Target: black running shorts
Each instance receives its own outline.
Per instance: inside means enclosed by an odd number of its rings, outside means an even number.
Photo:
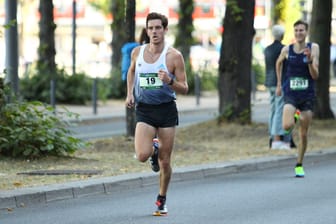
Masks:
[[[159,104],[160,105],[153,105],[141,103],[138,103],[136,107],[136,121],[139,122],[143,122],[152,126],[156,128],[160,128],[173,127],[178,125],[178,113],[176,103],[175,101],[171,101],[171,102]]]
[[[295,108],[300,110],[301,111],[313,111],[314,107],[314,99],[301,99],[299,100],[291,98],[292,97],[285,96],[284,99],[285,104],[290,104],[294,106]]]

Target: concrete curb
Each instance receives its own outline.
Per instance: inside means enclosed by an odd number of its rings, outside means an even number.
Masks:
[[[73,199],[98,194],[110,194],[125,190],[149,186],[157,184],[157,174],[153,173],[131,173],[131,174],[80,181],[76,181],[62,184],[57,184],[45,186],[20,189],[0,192],[0,209],[9,209],[28,206],[30,205],[48,203],[55,201]],[[177,182],[211,177],[214,176],[231,174],[235,173],[260,170],[277,167],[293,165],[294,156],[271,156],[269,157],[243,160],[239,161],[200,165],[174,169],[174,173],[172,178],[172,182]],[[336,147],[315,152],[307,153],[305,160],[326,160],[336,156]]]

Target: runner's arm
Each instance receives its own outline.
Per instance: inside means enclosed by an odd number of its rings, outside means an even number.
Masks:
[[[172,84],[170,85],[173,90],[179,93],[183,94],[187,94],[188,90],[187,78],[186,74],[185,65],[183,57],[181,53],[175,49],[174,48],[170,54],[168,54],[168,60],[171,60],[173,71],[172,72],[175,76],[174,80],[171,80]]]
[[[126,105],[127,107],[131,107],[134,106],[134,98],[133,94],[134,86],[135,72],[135,68],[137,57],[138,56],[140,47],[137,47],[133,49],[131,56],[131,61],[130,66],[127,73],[127,92]]]
[[[278,96],[281,95],[281,87],[282,73],[282,69],[284,60],[285,60],[288,53],[288,46],[284,46],[286,47],[283,47],[279,56],[276,62],[276,68],[277,84],[276,93]]]
[[[311,63],[308,63],[308,66],[310,74],[312,78],[312,79],[316,80],[318,78],[319,74],[318,67],[319,69],[319,45],[315,43],[312,44],[312,48],[310,54],[311,55],[307,55],[308,59]]]

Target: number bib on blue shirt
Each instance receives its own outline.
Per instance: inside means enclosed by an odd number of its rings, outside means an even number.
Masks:
[[[140,88],[145,89],[155,89],[162,88],[163,86],[163,81],[158,78],[158,74],[156,73],[140,73],[139,76],[140,84]]]
[[[301,77],[291,77],[290,80],[290,89],[295,91],[298,90],[304,90],[308,88],[309,84],[309,83],[308,79]]]

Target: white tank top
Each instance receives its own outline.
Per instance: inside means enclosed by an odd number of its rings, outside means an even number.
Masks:
[[[169,46],[166,44],[159,58],[153,63],[149,63],[145,62],[144,57],[144,51],[147,44],[145,44],[140,47],[140,51],[138,57],[136,61],[134,90],[136,103],[140,103],[138,102],[149,104],[156,105],[173,101],[176,99],[176,95],[174,91],[166,84],[161,81],[157,76],[157,72],[162,69],[168,72],[170,77],[173,79],[174,75],[169,73],[166,64],[166,56]]]

